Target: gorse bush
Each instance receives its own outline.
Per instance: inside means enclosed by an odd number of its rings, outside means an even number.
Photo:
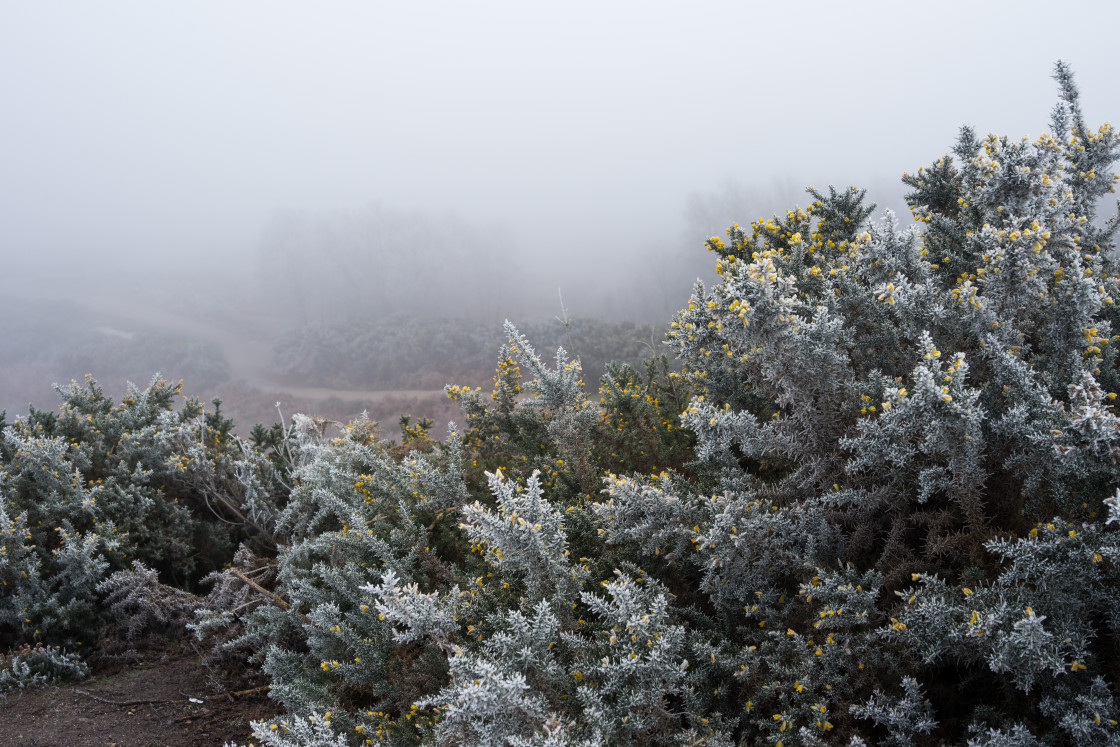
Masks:
[[[112,594],[121,584],[98,587],[115,571],[158,573],[168,582],[189,589],[207,572],[225,565],[240,540],[261,548],[268,542],[273,501],[266,498],[278,484],[269,460],[234,437],[219,410],[205,414],[197,401],[190,400],[177,412],[172,408],[180,387],[157,377],[145,391],[134,389],[117,405],[93,381],[59,389],[64,403],[57,414],[38,410],[0,429],[0,586],[0,639],[8,645],[39,640],[72,647],[95,638],[110,612],[98,594]]]
[[[314,715],[351,740],[464,744],[775,744],[971,742],[975,744],[1116,743],[1117,535],[1111,522],[1118,489],[1115,348],[1116,222],[1098,223],[1095,208],[1116,182],[1108,169],[1120,150],[1112,127],[1088,130],[1067,68],[1057,67],[1061,96],[1049,133],[1031,142],[962,132],[953,153],[905,178],[917,226],[903,230],[891,214],[876,222],[859,189],[811,191],[811,204],[710,240],[720,282],[697,290],[668,333],[684,372],[611,369],[596,404],[584,393],[579,365],[560,352],[550,368],[511,326],[489,400],[479,390],[448,389],[463,404],[466,428],[424,453],[389,461],[352,435],[304,442],[291,509],[305,518],[279,556],[278,602],[260,608],[248,626],[290,712]]]
[[[446,740],[500,744],[520,736],[527,738],[557,715],[556,705],[584,698],[597,716],[588,738],[673,732],[674,715],[658,704],[663,693],[678,693],[687,668],[682,655],[685,628],[670,623],[667,593],[648,574],[624,564],[617,573],[595,527],[591,495],[599,490],[600,460],[630,453],[669,468],[687,462],[689,439],[665,416],[674,392],[683,405],[685,385],[663,366],[651,363],[644,376],[631,367],[614,368],[604,380],[602,403],[596,407],[584,392],[580,364],[559,351],[555,370],[543,364],[525,338],[508,325],[509,343],[501,350],[494,392],[487,403],[478,391],[449,386],[449,394],[463,402],[469,426],[462,434],[453,426],[445,443],[413,438],[419,449],[401,458],[365,422],[351,423],[335,438],[317,420],[296,418],[292,493],[275,526],[287,539],[279,553],[276,585],[245,623],[245,634],[225,646],[250,648],[272,679],[272,695],[297,715],[311,713],[359,739]],[[604,632],[634,617],[646,642],[640,667],[629,673],[613,672],[604,659],[632,662],[639,648]],[[629,451],[603,452],[619,439],[620,423],[649,426],[649,433],[637,433]],[[599,594],[584,589],[593,571],[612,575]],[[525,692],[526,670],[537,670],[532,680],[549,689],[549,697]],[[521,400],[521,367],[533,372],[530,401]],[[479,486],[480,462],[504,461]],[[644,679],[667,676],[664,688],[647,692]],[[619,726],[610,725],[620,711],[630,715]],[[478,700],[480,711],[462,705],[464,699]]]
[[[859,189],[809,190],[810,204],[708,240],[720,280],[697,288],[666,338],[680,362],[605,366],[597,400],[586,392],[581,361],[560,349],[550,366],[508,322],[492,391],[449,385],[464,414],[439,441],[430,422],[401,419],[401,443],[387,442],[367,419],[341,425],[299,415],[290,428],[254,429],[254,448],[233,441],[215,413],[222,449],[196,416],[163,413],[152,444],[178,444],[163,460],[126,461],[130,483],[155,484],[157,466],[188,459],[186,486],[233,518],[241,548],[229,566],[213,567],[192,628],[222,655],[250,657],[271,679],[271,694],[290,715],[253,726],[265,744],[694,745],[942,744],[1003,745],[1120,744],[1116,690],[1120,645],[1120,425],[1116,412],[1117,219],[1098,220],[1097,205],[1115,186],[1120,133],[1086,127],[1069,70],[1058,64],[1059,101],[1049,133],[1030,141],[962,132],[953,153],[905,178],[916,225],[902,230],[893,214],[876,220]],[[152,514],[161,531],[182,539],[142,551],[100,527],[128,517],[94,515],[45,539],[37,509],[13,500],[39,463],[3,476],[4,582],[73,601],[73,616],[102,614],[84,581],[118,571],[103,588],[118,611],[154,616],[145,599],[183,600],[157,587],[152,572],[181,546],[220,544],[168,508]],[[11,435],[6,465],[73,449],[46,431],[31,451],[34,415]],[[18,628],[19,602],[4,603],[9,627]]]
[[[24,645],[7,655],[0,658],[0,704],[2,704],[4,692],[8,690],[23,689],[53,684],[62,681],[83,679],[88,673],[88,667],[76,653],[66,653],[58,648],[38,644],[34,646]]]
[[[965,724],[989,734],[1025,722],[1040,738],[1115,739],[1110,690],[1117,643],[1105,503],[1117,489],[1114,417],[1115,360],[1116,220],[1098,226],[1094,209],[1117,181],[1107,170],[1120,149],[1112,127],[1087,130],[1069,72],[1058,66],[1063,100],[1053,115],[1053,133],[1028,142],[962,132],[954,154],[906,178],[919,227],[900,232],[892,216],[871,225],[859,191],[818,193],[810,207],[709,240],[722,281],[711,291],[700,287],[669,335],[699,391],[683,420],[698,435],[698,455],[722,469],[717,492],[672,523],[664,516],[643,526],[635,515],[644,485],[620,481],[603,515],[618,522],[607,531],[655,551],[673,532],[692,543],[690,562],[704,570],[703,591],[719,615],[744,622],[751,635],[727,631],[752,711],[741,718],[755,732],[793,743],[789,730],[837,727],[903,743],[926,731],[961,740]],[[833,620],[856,614],[866,629],[832,632]],[[1098,704],[1089,724],[1057,714],[1085,713],[1083,698]],[[900,721],[883,718],[884,709],[908,716]],[[867,598],[832,600],[837,592]]]

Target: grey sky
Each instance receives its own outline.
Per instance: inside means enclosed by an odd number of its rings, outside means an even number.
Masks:
[[[276,209],[346,210],[377,202],[406,209],[451,210],[473,222],[503,224],[552,266],[563,251],[579,259],[604,256],[625,245],[680,233],[687,194],[716,189],[727,180],[764,185],[777,178],[815,184],[887,181],[945,153],[962,123],[1015,136],[1044,130],[1056,91],[1049,74],[1056,58],[1067,59],[1075,70],[1090,123],[1120,116],[1115,46],[1120,3],[1100,2],[855,2],[500,2],[1,2],[0,11],[0,255],[9,269],[29,254],[55,263],[155,259],[188,265],[250,253]]]

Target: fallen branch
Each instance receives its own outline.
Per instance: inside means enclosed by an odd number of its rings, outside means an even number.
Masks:
[[[274,601],[281,609],[290,610],[291,606],[288,602],[278,595],[264,588],[237,568],[231,568],[232,573],[245,583]],[[302,613],[296,612],[305,622],[314,627],[318,627],[309,617]]]
[[[162,703],[170,703],[189,702],[176,699],[147,699],[124,701],[117,701],[101,697],[93,694],[87,691],[75,688],[74,691],[89,698],[99,702],[115,706],[122,707]]]

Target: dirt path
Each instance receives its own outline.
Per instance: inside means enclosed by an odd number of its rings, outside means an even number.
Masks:
[[[7,702],[0,705],[0,745],[91,747],[121,747],[221,745],[228,741],[247,744],[250,736],[249,721],[270,718],[278,711],[262,689],[248,688],[251,692],[229,691],[212,682],[208,671],[199,665],[197,657],[180,650],[149,652],[127,667],[71,685],[7,693]]]

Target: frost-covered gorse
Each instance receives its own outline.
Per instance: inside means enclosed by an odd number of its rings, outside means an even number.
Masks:
[[[58,647],[62,659],[93,643],[104,628],[116,621],[113,606],[131,619],[120,621],[134,637],[143,627],[169,624],[168,616],[193,617],[189,592],[203,574],[221,566],[240,540],[264,548],[270,535],[268,511],[255,495],[279,487],[273,467],[263,455],[229,433],[231,423],[216,412],[206,414],[195,399],[175,411],[172,405],[181,388],[157,376],[145,390],[133,388],[119,404],[108,398],[94,381],[59,388],[63,403],[58,414],[36,410],[10,424],[0,418],[0,641],[5,649],[15,645],[47,643]],[[163,601],[153,606],[126,589],[147,586]],[[157,575],[180,588],[158,587]],[[177,599],[177,612],[164,603]]]
[[[191,628],[227,656],[249,656],[271,679],[271,694],[290,715],[253,725],[259,740],[272,745],[355,744],[541,745],[1120,744],[1116,695],[1120,640],[1120,422],[1117,416],[1116,300],[1120,295],[1116,217],[1103,221],[1096,212],[1115,187],[1120,135],[1108,125],[1089,130],[1068,68],[1057,65],[1060,99],[1049,132],[1035,139],[981,138],[965,127],[952,153],[904,178],[915,224],[903,229],[892,214],[876,219],[858,189],[810,191],[810,204],[710,239],[720,280],[697,290],[667,332],[679,363],[608,367],[596,401],[585,391],[580,363],[560,350],[551,366],[508,324],[492,392],[449,386],[465,417],[441,442],[403,419],[401,445],[385,442],[365,419],[339,427],[304,416],[255,440],[272,453],[193,451],[192,419],[163,414],[144,444],[169,444],[162,462],[146,457],[118,466],[113,490],[160,481],[174,457],[194,465],[181,480],[209,505],[237,512],[245,543],[227,567],[214,571]],[[77,462],[66,442],[17,423],[0,476],[1,574],[20,591],[3,599],[6,625],[16,628],[23,599],[60,612],[38,617],[94,614],[93,584],[118,571],[102,588],[119,610],[147,611],[144,600],[159,597],[152,572],[168,559],[129,551],[142,564],[126,567],[116,528],[128,515],[97,515],[88,481],[68,482]],[[16,501],[30,476],[57,483],[59,534],[44,554],[37,509]],[[154,515],[189,546],[172,506]]]
[[[1068,69],[1058,65],[1061,98],[1048,133],[1036,139],[980,138],[964,128],[953,153],[906,177],[915,225],[902,229],[892,214],[876,221],[858,189],[811,191],[811,204],[710,240],[720,282],[697,290],[667,337],[685,369],[661,374],[657,396],[607,375],[598,407],[583,393],[577,364],[560,352],[554,369],[541,363],[528,342],[509,327],[492,398],[456,387],[469,427],[436,451],[397,463],[341,463],[351,441],[305,449],[307,512],[321,511],[346,497],[360,510],[336,510],[311,556],[293,546],[280,562],[312,575],[285,588],[291,609],[267,608],[309,652],[284,670],[289,709],[335,713],[332,723],[357,741],[381,739],[455,744],[852,744],[1116,742],[1115,648],[1119,643],[1116,513],[1120,424],[1115,414],[1116,220],[1098,220],[1100,199],[1115,189],[1120,138],[1110,126],[1088,129]],[[669,391],[694,395],[674,402],[695,459],[668,450],[643,463],[642,427],[618,428],[621,401],[665,402]],[[376,499],[393,509],[363,510],[351,486],[400,473],[402,463],[425,484],[399,487]],[[354,530],[398,536],[345,562]],[[479,460],[491,467],[482,496]]]

